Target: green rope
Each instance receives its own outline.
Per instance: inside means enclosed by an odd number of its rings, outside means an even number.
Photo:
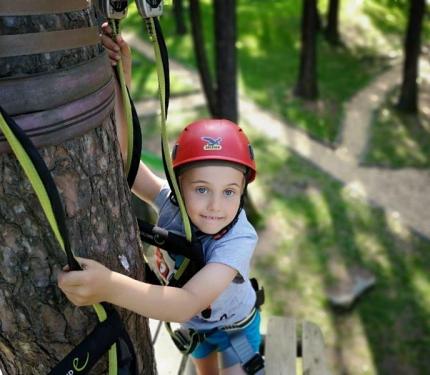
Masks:
[[[130,169],[132,159],[133,151],[133,141],[134,134],[133,130],[132,113],[124,75],[123,66],[122,60],[119,60],[115,68],[119,81],[121,93],[127,126],[127,149],[126,174],[127,176]],[[115,20],[110,19],[109,22],[113,32],[112,33],[113,38],[115,41],[117,36],[119,33],[119,27],[117,27]]]
[[[155,56],[158,80],[159,88],[159,95],[161,111],[161,136],[165,161],[166,161],[167,173],[169,174],[180,211],[181,217],[183,222],[185,235],[188,241],[192,241],[192,234],[190,222],[180,191],[174,171],[171,156],[170,149],[167,138],[166,112],[165,103],[166,92],[165,89],[165,79],[160,49],[155,29],[154,21],[153,17],[145,20],[147,24],[151,40],[153,44]]]

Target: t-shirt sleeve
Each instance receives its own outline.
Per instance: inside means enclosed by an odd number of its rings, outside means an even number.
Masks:
[[[258,237],[252,226],[248,222],[248,228],[237,231],[216,241],[212,249],[208,255],[207,263],[220,263],[231,267],[238,271],[238,275],[233,281],[240,283],[249,278],[251,259],[256,246]]]
[[[167,202],[169,199],[170,193],[170,189],[168,185],[167,181],[165,181],[162,186],[159,192],[154,201],[154,205],[158,212],[160,212],[163,207]]]

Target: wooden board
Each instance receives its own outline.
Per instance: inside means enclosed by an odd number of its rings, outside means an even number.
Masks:
[[[303,374],[310,375],[329,375],[327,367],[324,342],[321,330],[316,324],[304,321],[302,325],[302,346],[303,368]]]
[[[297,341],[296,332],[296,323],[294,318],[276,317],[274,316],[269,318],[265,347],[265,351],[266,375],[295,375],[296,373]]]

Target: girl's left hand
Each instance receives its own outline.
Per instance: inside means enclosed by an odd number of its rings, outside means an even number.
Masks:
[[[82,271],[67,271],[67,265],[65,268],[58,276],[58,285],[72,303],[78,306],[92,305],[93,304],[105,301],[108,299],[110,289],[109,284],[112,273],[113,272],[101,264],[93,260],[77,257],[77,259],[83,269]]]

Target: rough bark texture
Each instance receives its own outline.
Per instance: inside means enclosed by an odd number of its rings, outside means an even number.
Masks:
[[[301,34],[301,47],[300,62],[299,75],[295,90],[295,94],[300,97],[311,100],[316,99],[318,95],[317,81],[316,64],[317,57],[316,54],[316,29],[315,29],[317,13],[316,0],[304,0],[303,4]]]
[[[56,274],[67,262],[52,233],[31,186],[15,158],[9,154],[2,154],[0,158],[0,369],[3,374],[45,374],[91,331],[97,320],[92,308],[74,308],[57,287]],[[97,259],[112,269],[142,280],[143,265],[135,220],[131,210],[130,193],[125,180],[112,116],[108,118],[97,128],[80,137],[68,141],[60,145],[43,148],[40,152],[52,173],[64,204],[72,248],[76,255]],[[90,59],[102,51],[99,46],[47,54],[4,59],[0,60],[1,76],[13,77],[62,69]],[[0,32],[12,34],[86,26],[94,23],[93,16],[90,12],[73,12],[66,15],[53,15],[41,17],[0,17]],[[121,314],[134,344],[138,359],[140,374],[155,374],[155,368],[153,351],[146,319],[122,309]],[[106,373],[107,357],[92,370],[92,374]]]
[[[418,75],[418,64],[421,46],[421,37],[422,23],[425,11],[426,4],[425,0],[410,0],[410,10],[407,30],[404,45],[404,56],[403,77],[399,99],[397,106],[401,111],[412,113],[417,113],[418,109],[418,85],[417,81]]]
[[[237,75],[236,52],[236,0],[216,0],[214,3],[215,21],[216,61],[217,83],[217,102],[218,114],[220,117],[228,119],[234,122],[238,121]]]

